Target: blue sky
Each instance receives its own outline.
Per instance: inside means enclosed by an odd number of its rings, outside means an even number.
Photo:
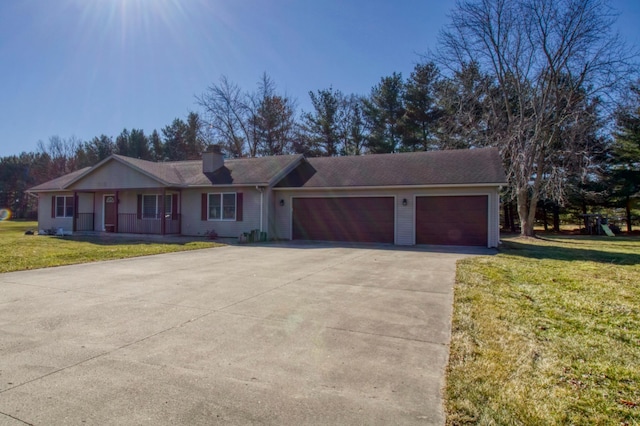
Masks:
[[[438,32],[445,23],[455,1],[407,0],[389,1],[367,0],[49,0],[2,0],[0,6],[0,157],[35,150],[38,139],[46,142],[52,134],[65,138],[72,136],[86,140],[103,133],[115,137],[124,129],[141,128],[147,133],[168,125],[176,117],[185,118],[189,111],[199,111],[194,98],[223,75],[246,90],[253,90],[262,73],[266,72],[276,83],[279,90],[296,99],[300,108],[309,109],[308,92],[332,86],[346,93],[367,94],[380,78],[396,71],[408,75],[421,54],[435,47]],[[640,46],[640,2],[636,0],[613,0],[611,4],[619,11],[618,30],[629,43]]]

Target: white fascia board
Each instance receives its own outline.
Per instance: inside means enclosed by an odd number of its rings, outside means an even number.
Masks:
[[[475,188],[480,187],[497,187],[499,188],[507,184],[503,182],[501,183],[487,183],[465,184],[447,184],[425,185],[402,185],[380,186],[360,186],[338,187],[304,187],[300,188],[290,187],[274,187],[273,191],[308,191],[329,190],[333,191],[344,190],[387,190],[429,188],[466,188],[471,187]]]
[[[26,193],[36,195],[42,193],[57,193],[64,192],[66,193],[70,192],[74,192],[72,190],[61,188],[57,188],[59,189],[50,189],[33,191],[32,189],[25,190]]]
[[[236,188],[245,187],[268,187],[270,183],[264,182],[255,182],[253,183],[231,184],[219,184],[213,185],[215,184],[201,185],[190,185],[184,186],[181,188],[189,189],[208,188],[217,189],[215,188],[232,187]]]

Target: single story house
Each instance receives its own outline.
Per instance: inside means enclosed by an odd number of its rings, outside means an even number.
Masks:
[[[499,188],[506,183],[500,154],[493,148],[315,158],[293,155],[227,159],[215,146],[203,154],[202,160],[157,163],[113,154],[94,166],[74,172],[29,189],[38,196],[38,215],[39,229],[125,233],[201,235],[214,231],[221,237],[236,237],[253,230],[267,233],[269,239],[377,242],[405,245],[419,244],[497,246],[499,239]]]

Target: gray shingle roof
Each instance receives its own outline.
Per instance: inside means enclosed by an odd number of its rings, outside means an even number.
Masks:
[[[280,178],[283,171],[287,171],[291,169],[305,157],[301,155],[288,155],[265,157],[230,159],[226,159],[222,168],[213,173],[206,174],[202,172],[202,160],[163,162],[153,162],[114,154],[92,168],[85,168],[31,188],[31,192],[64,190],[71,183],[82,179],[84,174],[90,174],[93,168],[98,168],[111,161],[119,161],[128,165],[167,186],[183,187],[188,186],[235,185],[270,185]]]
[[[307,158],[307,164],[300,167],[277,185],[277,187],[320,188],[422,185],[505,184],[506,178],[500,155],[496,147],[468,150],[454,150],[338,157]]]
[[[233,159],[225,159],[224,166],[213,173],[202,173],[202,161],[198,160],[194,161],[180,162],[175,163],[176,170],[182,177],[184,184],[191,186],[214,185],[266,185],[272,183],[275,178],[283,171],[293,166],[303,159],[303,155],[283,155],[277,156]]]
[[[114,156],[125,162],[170,185],[183,186],[235,185],[269,185],[279,173],[303,159],[303,155],[283,155],[277,156],[231,159],[225,159],[224,166],[213,173],[202,173],[202,160],[164,162],[158,163],[121,156]]]
[[[80,169],[70,173],[49,181],[36,186],[29,189],[30,192],[34,192],[56,190],[64,190],[67,185],[72,181],[89,170],[91,167],[85,167],[87,168]]]
[[[305,158],[301,155],[289,155],[251,158],[226,159],[222,168],[213,173],[202,173],[202,160],[167,162],[159,163],[115,155],[93,167],[98,168],[111,161],[120,161],[168,186],[186,187],[191,186],[234,185],[270,185],[277,182],[277,187],[304,188],[376,187],[376,186],[494,184],[506,184],[505,174],[499,152],[495,147],[469,150],[457,150],[336,157]],[[71,183],[81,179],[86,174],[90,174],[93,168],[85,168],[29,189],[33,192],[64,190]]]

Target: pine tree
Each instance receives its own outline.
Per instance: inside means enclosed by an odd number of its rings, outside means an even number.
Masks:
[[[616,114],[616,125],[615,140],[611,148],[610,169],[610,185],[613,191],[614,199],[617,203],[625,208],[627,227],[628,232],[632,232],[632,205],[640,196],[640,86],[634,84],[631,88],[632,99],[629,105],[619,108]]]

